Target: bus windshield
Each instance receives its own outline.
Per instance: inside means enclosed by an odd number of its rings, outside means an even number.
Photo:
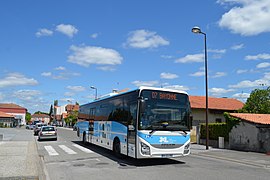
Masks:
[[[148,90],[144,90],[141,94],[141,98],[139,118],[139,130],[149,130],[156,131],[154,130],[171,131],[185,131],[189,130],[188,125],[189,125],[190,107],[189,99],[187,94],[183,94],[172,92],[156,91]]]

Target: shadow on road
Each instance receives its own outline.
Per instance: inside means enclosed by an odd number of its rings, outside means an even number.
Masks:
[[[167,165],[178,164],[185,164],[185,162],[179,161],[172,159],[163,158],[147,159],[136,159],[123,155],[120,158],[116,157],[112,151],[95,145],[89,143],[85,144],[84,144],[80,141],[71,141],[74,143],[84,147],[94,152],[110,159],[116,162],[121,166],[123,167],[128,166],[145,167],[148,166]]]

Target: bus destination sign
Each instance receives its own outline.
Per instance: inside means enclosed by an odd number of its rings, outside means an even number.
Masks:
[[[171,100],[178,100],[177,98],[177,94],[173,93],[159,92],[154,92],[156,91],[152,92],[152,99],[156,99]]]

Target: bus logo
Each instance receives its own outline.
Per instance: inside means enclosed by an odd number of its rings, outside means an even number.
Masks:
[[[162,143],[168,143],[169,141],[168,142],[167,137],[160,137],[159,142]]]

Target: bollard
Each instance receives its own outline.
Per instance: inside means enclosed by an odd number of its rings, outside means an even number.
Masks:
[[[222,149],[224,149],[224,137],[219,137],[218,140],[219,146],[218,147]]]
[[[0,141],[4,140],[3,139],[3,134],[0,134]]]

